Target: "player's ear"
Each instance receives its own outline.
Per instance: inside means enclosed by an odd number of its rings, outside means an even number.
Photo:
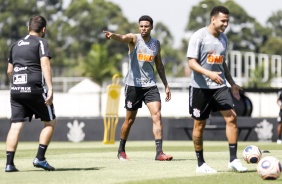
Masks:
[[[211,22],[213,22],[216,18],[215,14],[214,16],[211,17]]]

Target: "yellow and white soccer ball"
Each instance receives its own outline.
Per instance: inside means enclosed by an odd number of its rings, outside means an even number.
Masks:
[[[257,172],[260,177],[265,180],[274,180],[280,177],[281,170],[281,168],[282,170],[280,161],[276,158],[272,156],[265,156],[267,157],[263,157],[259,162],[257,166]]]
[[[243,159],[248,163],[255,164],[253,163],[258,163],[260,160],[262,155],[261,151],[257,146],[253,145],[250,145],[246,147],[243,151]]]

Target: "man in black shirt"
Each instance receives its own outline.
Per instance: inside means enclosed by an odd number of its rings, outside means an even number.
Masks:
[[[33,166],[52,171],[56,169],[47,163],[45,156],[45,153],[52,137],[56,123],[56,118],[53,103],[53,94],[52,77],[50,63],[51,56],[48,47],[48,43],[44,38],[46,30],[46,20],[41,16],[36,15],[36,16],[31,17],[28,28],[29,34],[16,42],[11,47],[7,72],[12,84],[11,85],[11,94],[10,98],[11,108],[11,125],[6,142],[6,151],[7,159],[5,171],[8,172],[14,172],[18,171],[14,164],[14,158],[18,143],[20,133],[25,121],[31,121],[33,114],[36,118],[40,118],[44,125],[39,138],[39,145],[37,154],[33,162]]]

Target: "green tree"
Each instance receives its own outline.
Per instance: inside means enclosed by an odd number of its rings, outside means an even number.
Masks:
[[[0,13],[1,11],[0,18],[0,48],[1,46],[0,55],[0,59],[2,63],[0,66],[0,73],[1,79],[5,79],[5,83],[8,84],[8,80],[6,75],[7,61],[8,56],[11,45],[16,41],[28,33],[28,22],[31,16],[36,14],[41,15],[45,17],[47,21],[47,34],[48,40],[50,45],[56,45],[53,41],[55,37],[50,37],[51,33],[48,28],[49,25],[52,25],[56,18],[56,14],[58,14],[61,9],[62,4],[62,0],[31,0],[27,1],[17,0],[9,1],[11,0],[0,0]],[[51,51],[57,50],[55,48],[51,47]],[[50,31],[55,29],[50,26]]]
[[[81,69],[91,69],[92,65],[88,67],[81,67],[83,62],[87,62],[82,66],[86,66],[91,63],[85,61],[93,51],[93,44],[99,44],[107,46],[102,48],[108,49],[108,56],[115,58],[120,58],[115,56],[122,54],[127,55],[127,45],[114,42],[107,42],[104,37],[103,30],[107,30],[115,32],[131,32],[131,25],[123,15],[120,8],[116,5],[110,2],[103,0],[87,1],[89,0],[81,0],[79,1],[71,1],[69,5],[64,12],[58,25],[61,27],[61,40],[64,44],[62,49],[67,58],[64,62],[64,65],[70,66],[74,72],[72,72],[73,76],[81,76],[87,73],[87,76],[95,78],[100,84],[100,79],[97,78],[97,73],[90,74],[88,70],[84,71]],[[107,66],[112,70],[119,67],[121,61],[119,61]],[[92,68],[93,71],[97,69]],[[99,62],[96,59],[95,62]]]
[[[162,60],[165,67],[166,73],[167,75],[174,76],[178,76],[178,75],[182,76],[183,75],[182,66],[179,70],[177,67],[177,66],[181,66],[183,55],[182,53],[172,47],[173,43],[173,37],[170,32],[169,30],[163,23],[159,22],[154,25],[154,28],[152,32],[152,37],[153,37],[159,40],[161,45],[161,50]]]
[[[27,34],[28,29],[27,28],[27,23],[30,17],[30,15],[38,13],[38,9],[33,7],[36,7],[36,0],[32,0],[28,2],[26,1],[17,0],[13,1],[7,0],[0,0],[0,13],[1,11],[0,18],[0,28],[1,26],[0,33],[0,59],[2,64],[0,66],[0,71],[1,80],[4,79],[6,80],[1,82],[3,82],[8,83],[8,79],[6,75],[7,63],[7,59],[9,55],[9,51],[12,43],[19,39],[26,34]]]
[[[79,57],[80,58],[84,58],[91,49],[93,43],[105,43],[105,39],[103,35],[103,30],[113,30],[117,31],[124,28],[123,32],[124,31],[130,31],[129,26],[127,19],[123,16],[120,8],[116,5],[112,3],[101,0],[90,1],[86,0],[82,0],[78,1],[71,1],[69,7],[65,10],[64,15],[66,19],[65,23],[63,27],[63,32],[64,38],[66,42],[65,47],[66,52],[68,55],[70,57],[80,61]]]
[[[261,52],[268,54],[281,55],[282,55],[282,49],[281,51],[282,45],[282,10],[277,10],[279,11],[275,12],[268,18],[267,23],[267,28],[269,28],[270,32],[269,36],[268,36],[266,41],[261,47]]]
[[[272,13],[272,15],[268,18],[267,22],[267,26],[272,30],[272,36],[277,37],[282,37],[282,10],[278,10],[277,12]]]
[[[214,1],[207,0],[203,0],[197,5],[192,7],[191,11],[188,18],[188,22],[186,26],[185,30],[189,32],[194,32],[199,29],[209,24],[210,22],[210,12],[212,7],[219,5],[224,5],[218,0],[212,0]]]
[[[264,53],[274,55],[282,55],[282,38],[280,37],[270,37],[267,41],[261,48],[261,52]]]
[[[251,71],[251,73],[253,77],[248,80],[247,84],[244,84],[244,87],[253,88],[270,88],[271,86],[271,81],[274,76],[269,70],[269,76],[267,80],[265,81],[263,81],[264,71],[264,65],[262,64],[263,65],[259,65],[256,69]]]
[[[81,72],[84,76],[89,77],[94,81],[100,85],[102,85],[103,81],[110,79],[114,74],[120,74],[118,68],[111,66],[115,66],[117,62],[121,60],[122,56],[119,54],[114,55],[113,57],[109,57],[108,52],[106,45],[98,44],[93,44],[91,49],[88,53],[84,60],[80,65]]]

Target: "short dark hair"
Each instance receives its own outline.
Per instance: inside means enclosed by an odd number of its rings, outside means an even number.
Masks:
[[[139,20],[139,24],[140,22],[141,21],[149,21],[152,26],[153,26],[153,20],[150,16],[146,15],[144,15],[140,17]]]
[[[43,17],[39,15],[35,15],[31,17],[29,23],[29,31],[36,31],[34,32],[39,33],[45,26],[46,28],[47,23],[44,17]]]
[[[210,17],[217,15],[217,14],[222,13],[228,15],[229,15],[229,11],[226,7],[222,6],[215,6],[212,10],[210,14]]]

